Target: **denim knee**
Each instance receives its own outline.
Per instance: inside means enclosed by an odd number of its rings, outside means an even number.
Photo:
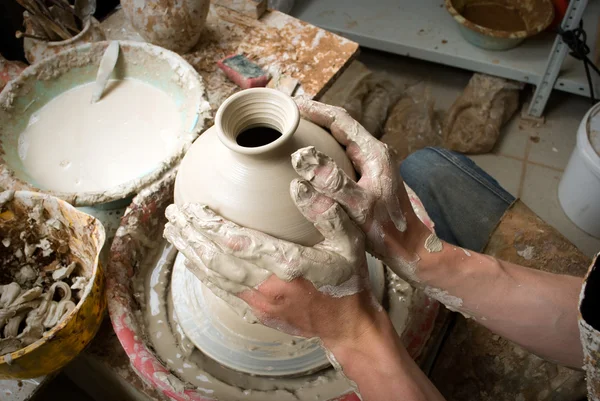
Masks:
[[[421,200],[429,215],[436,225],[436,234],[445,241],[478,251],[483,249],[491,232],[515,198],[507,192],[490,176],[467,157],[461,154],[440,148],[426,148],[412,154],[401,164],[400,171],[405,183],[412,188]]]
[[[447,182],[449,172],[448,169],[453,167],[450,162],[437,151],[440,148],[427,147],[411,154],[401,163],[400,170],[400,174],[406,184],[416,191],[420,192],[424,190],[429,191],[442,185]]]

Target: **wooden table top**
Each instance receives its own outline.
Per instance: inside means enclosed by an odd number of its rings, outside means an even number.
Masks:
[[[277,11],[268,11],[258,20],[252,18],[220,6],[211,5],[204,31],[199,42],[192,51],[182,55],[202,76],[206,86],[208,99],[214,111],[229,96],[240,89],[217,67],[217,61],[229,55],[243,53],[262,67],[274,78],[283,74],[299,80],[299,86],[294,94],[305,94],[316,100],[324,93],[358,53],[359,44],[314,26]],[[122,10],[118,10],[101,23],[108,39],[144,41],[140,35],[131,27]]]

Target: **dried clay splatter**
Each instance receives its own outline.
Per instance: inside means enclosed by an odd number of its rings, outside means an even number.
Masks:
[[[443,248],[443,244],[441,240],[433,233],[428,236],[428,237],[425,242],[424,246],[426,250],[430,253],[434,253],[441,252]]]

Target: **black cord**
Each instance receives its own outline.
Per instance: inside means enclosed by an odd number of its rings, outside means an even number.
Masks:
[[[587,34],[583,27],[583,21],[580,21],[579,27],[571,30],[564,30],[560,27],[557,28],[557,34],[560,35],[563,41],[569,48],[571,50],[570,55],[579,60],[583,61],[590,93],[590,99],[593,105],[596,103],[594,87],[590,70],[590,66],[600,77],[600,69],[589,59],[588,54],[590,53],[590,49],[586,42],[587,42]]]

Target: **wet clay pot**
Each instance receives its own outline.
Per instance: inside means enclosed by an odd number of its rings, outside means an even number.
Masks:
[[[290,181],[299,176],[292,167],[291,154],[303,147],[312,146],[329,156],[353,178],[355,174],[353,167],[342,148],[328,132],[313,123],[300,118],[299,111],[292,98],[278,91],[265,88],[255,88],[238,92],[226,100],[217,111],[214,125],[197,139],[183,159],[175,182],[175,203],[179,205],[192,202],[198,202],[206,204],[222,216],[243,226],[259,230],[279,238],[304,245],[311,246],[323,239],[311,223],[298,211],[289,194]],[[257,127],[272,128],[281,134],[277,139],[261,137],[260,131],[246,131]],[[252,143],[254,147],[239,145],[242,139]],[[256,143],[249,135],[255,135]]]
[[[53,56],[61,52],[85,43],[99,42],[105,40],[105,35],[100,25],[99,21],[92,17],[85,22],[80,33],[69,39],[61,41],[46,41],[24,38],[23,46],[26,59],[27,59],[31,65],[45,58]],[[27,12],[24,12],[24,24],[26,28],[26,32],[33,35],[41,35],[42,33],[38,31],[32,22]]]
[[[174,193],[175,203],[179,205],[195,202],[206,204],[222,216],[243,226],[259,230],[279,238],[311,247],[322,240],[322,236],[298,210],[292,200],[289,192],[290,182],[298,176],[291,164],[291,154],[303,147],[312,146],[331,157],[351,177],[355,176],[354,170],[343,149],[329,133],[311,122],[300,119],[299,110],[291,97],[272,89],[256,88],[239,92],[225,101],[216,114],[215,125],[198,138],[183,159],[176,179]],[[180,264],[176,263],[172,280],[175,309],[184,332],[198,348],[226,366],[252,374],[267,375],[296,374],[320,368],[329,363],[319,344],[290,336],[258,324],[247,323],[233,311],[227,303],[216,296]],[[255,357],[254,349],[277,357]],[[196,303],[183,307],[192,298]],[[220,333],[213,338],[210,332],[216,331]],[[293,344],[292,350],[282,344]]]
[[[128,19],[137,32],[147,41],[151,43],[179,53],[187,52],[197,43],[204,27],[209,9],[210,0],[121,0],[122,7]]]

